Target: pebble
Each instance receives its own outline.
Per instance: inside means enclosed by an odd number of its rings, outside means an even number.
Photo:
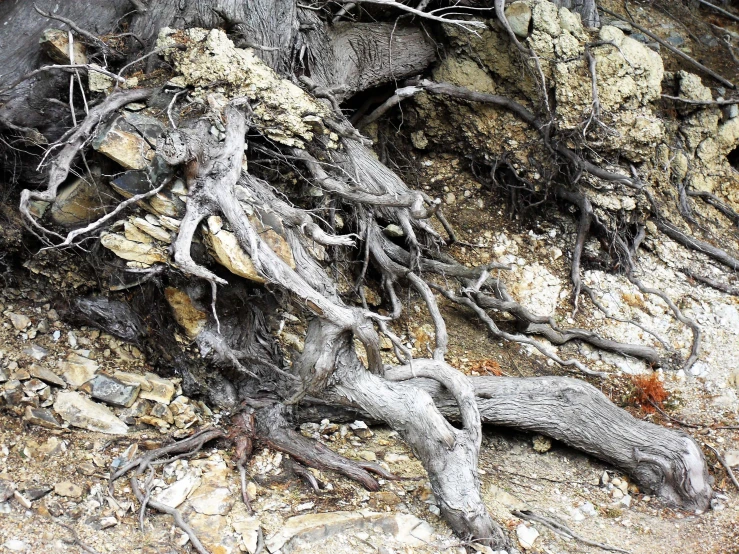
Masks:
[[[533,448],[536,452],[545,453],[549,451],[552,447],[552,443],[551,439],[542,435],[536,435],[532,438]]]
[[[404,236],[404,232],[401,227],[395,224],[391,224],[384,228],[384,233],[388,236],[394,238],[400,238]]]
[[[372,431],[368,427],[364,421],[357,420],[352,423],[348,425],[356,437],[367,439],[373,436]]]
[[[21,540],[15,539],[10,539],[2,545],[5,549],[12,551],[19,552],[25,551],[29,549],[29,545]]]
[[[23,418],[26,422],[40,426],[49,429],[61,429],[62,427],[50,409],[42,408],[35,408],[29,405],[30,406],[26,406],[25,412]]]
[[[29,326],[31,325],[31,321],[29,317],[25,316],[25,315],[8,312],[7,315],[11,321],[16,330],[21,331],[25,330]]]
[[[68,481],[58,483],[54,485],[54,491],[57,495],[65,497],[74,498],[80,498],[83,493],[82,489],[77,485]]]
[[[23,349],[23,353],[37,360],[41,360],[48,355],[48,351],[42,347],[35,344],[31,344],[31,345]]]
[[[0,502],[4,502],[13,496],[15,489],[15,485],[10,481],[4,479],[0,479]]]
[[[29,368],[29,372],[31,376],[47,383],[60,387],[65,387],[66,383],[63,379],[47,368],[32,363]]]
[[[375,453],[371,451],[365,451],[367,450],[363,451],[359,451],[358,456],[362,459],[368,461],[373,462],[377,460],[377,457]]]

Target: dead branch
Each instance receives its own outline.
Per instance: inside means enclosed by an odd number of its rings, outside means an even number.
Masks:
[[[714,454],[719,462],[724,468],[735,487],[739,490],[739,481],[736,477],[732,469],[726,461],[724,457],[719,453],[717,449],[709,445],[704,443],[706,447],[710,449]]]

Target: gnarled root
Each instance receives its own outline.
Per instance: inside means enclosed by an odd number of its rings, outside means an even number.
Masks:
[[[497,377],[472,377],[472,381],[482,422],[537,432],[551,437],[622,469],[634,478],[641,488],[654,494],[672,505],[686,510],[701,511],[708,509],[712,495],[710,481],[704,456],[695,441],[684,433],[637,419],[615,405],[595,387],[579,380],[562,377],[511,378]],[[430,393],[439,411],[452,420],[460,417],[455,400],[434,381],[427,379],[413,379],[413,385]],[[410,377],[408,369],[389,370],[388,375],[397,378]]]

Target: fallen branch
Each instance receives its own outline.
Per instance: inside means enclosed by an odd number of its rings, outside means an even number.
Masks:
[[[736,477],[732,469],[726,461],[724,457],[719,453],[717,449],[709,445],[704,443],[706,447],[710,449],[713,452],[717,459],[726,471],[730,479],[737,489],[739,491],[739,481]]]

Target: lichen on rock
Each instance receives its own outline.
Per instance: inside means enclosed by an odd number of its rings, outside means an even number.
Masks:
[[[327,133],[320,120],[329,115],[328,109],[290,81],[281,78],[254,54],[253,49],[238,49],[220,28],[209,30],[197,28],[182,30],[162,28],[156,46],[164,50],[163,54],[173,65],[178,75],[172,81],[182,86],[194,87],[193,95],[204,100],[209,93],[222,93],[228,100],[241,99],[249,103],[253,122],[257,130],[269,138],[285,145],[301,147],[314,139],[315,135]]]

